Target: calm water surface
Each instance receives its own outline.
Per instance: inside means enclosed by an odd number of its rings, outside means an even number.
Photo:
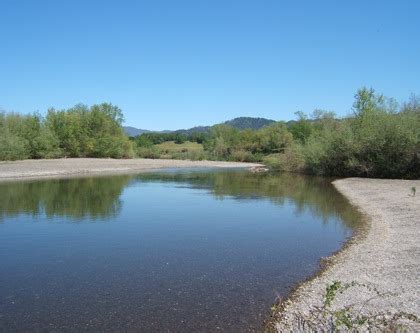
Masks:
[[[0,331],[99,331],[134,330],[147,332],[158,331],[237,331],[258,330],[277,297],[287,295],[292,286],[313,274],[319,266],[319,259],[339,249],[357,224],[358,215],[342,196],[338,194],[326,179],[286,174],[267,174],[255,175],[243,170],[191,171],[182,170],[139,175],[0,183]]]

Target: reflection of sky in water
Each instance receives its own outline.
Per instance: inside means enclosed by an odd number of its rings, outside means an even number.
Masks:
[[[319,259],[338,249],[352,231],[341,222],[351,225],[350,217],[352,210],[342,198],[336,195],[331,186],[295,176],[291,182],[295,187],[284,192],[289,180],[275,175],[256,180],[243,171],[198,173],[190,177],[177,172],[167,174],[62,180],[59,187],[54,181],[33,182],[30,192],[39,194],[38,203],[11,208],[2,206],[10,214],[4,214],[0,229],[0,261],[3,272],[0,277],[0,329],[81,329],[89,325],[94,330],[141,329],[145,331],[158,330],[213,330],[217,327],[238,331],[259,326],[276,296],[286,294],[295,283],[309,276],[317,268]],[[17,183],[6,189],[10,195],[25,198],[29,188]],[[48,195],[68,188],[73,195],[79,190],[89,192],[74,198],[64,195],[62,199]],[[109,211],[106,206],[117,204],[119,209]],[[341,219],[336,207],[346,212]],[[283,196],[281,201],[274,197],[276,193]],[[86,214],[77,214],[79,206]],[[106,223],[87,223],[101,221],[105,218]]]

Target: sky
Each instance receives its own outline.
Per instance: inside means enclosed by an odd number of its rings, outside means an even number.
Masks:
[[[420,0],[364,1],[200,0],[101,1],[73,0],[0,0],[0,110],[26,113],[38,111],[44,115],[49,107],[67,108],[79,103],[88,104],[111,102],[124,111],[126,125],[152,130],[175,129],[214,124],[240,116],[263,117],[278,120],[295,119],[294,113],[299,110],[309,113],[316,109],[333,110],[340,116],[350,114],[355,92],[362,86],[372,87],[377,91],[402,102],[408,99],[411,93],[420,94]]]

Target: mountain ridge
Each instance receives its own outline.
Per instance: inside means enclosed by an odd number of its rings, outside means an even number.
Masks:
[[[169,130],[159,131],[153,131],[144,129],[140,129],[130,126],[123,126],[124,133],[129,136],[136,136],[140,135],[144,133],[181,133],[185,134],[198,133],[206,133],[210,131],[211,127],[222,124],[230,126],[240,130],[249,129],[256,130],[269,125],[277,121],[265,118],[257,117],[236,117],[236,118],[220,123],[209,126],[197,126],[187,129],[182,129],[170,131]]]

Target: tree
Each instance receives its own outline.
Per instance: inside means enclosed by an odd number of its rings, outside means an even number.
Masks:
[[[376,111],[381,106],[382,106],[385,100],[384,96],[381,94],[378,96],[373,88],[367,89],[369,88],[364,87],[359,89],[355,95],[355,101],[353,104],[353,111],[356,118],[361,118],[368,113]]]
[[[303,144],[307,141],[310,136],[312,131],[312,127],[308,120],[308,118],[306,114],[301,111],[298,111],[294,113],[298,118],[298,120],[291,125],[289,129],[293,136],[294,140],[296,140]]]

